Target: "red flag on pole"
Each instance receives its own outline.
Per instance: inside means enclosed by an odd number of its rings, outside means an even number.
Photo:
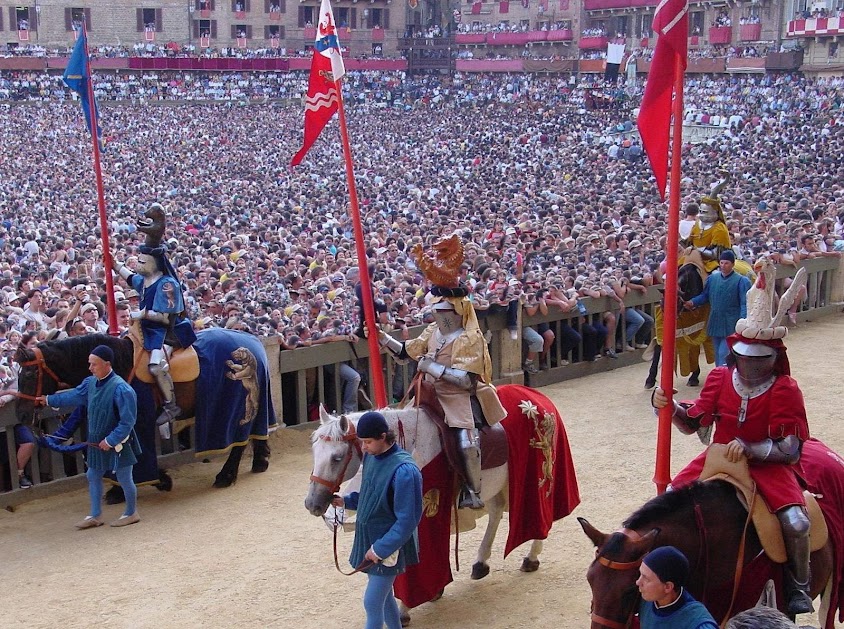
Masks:
[[[646,87],[637,121],[638,129],[654,173],[659,193],[664,201],[667,178],[672,95],[677,73],[677,65],[681,66],[681,74],[685,71],[687,64],[688,38],[688,0],[663,0],[657,7],[653,22],[653,30],[658,36],[656,47],[648,75]],[[679,58],[680,64],[674,62]]]
[[[338,111],[340,98],[338,82],[346,72],[340,50],[332,9],[328,0],[323,0],[320,12],[320,18],[317,29],[305,106],[305,125],[303,146],[294,156],[291,161],[291,167],[300,164],[305,155],[314,143],[333,115]]]

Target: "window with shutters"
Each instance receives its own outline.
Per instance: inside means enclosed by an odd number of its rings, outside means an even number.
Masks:
[[[25,31],[30,30],[34,31],[37,30],[36,12],[35,12],[33,7],[22,7],[10,7],[10,15],[14,16],[13,22],[10,27],[14,26],[14,30]]]
[[[286,13],[286,0],[264,0],[264,13]]]
[[[1,33],[4,29],[3,13],[4,12],[0,11],[0,31]]]
[[[248,25],[242,24],[231,25],[231,39],[252,39],[252,27]]]
[[[369,10],[367,28],[378,28],[385,29],[389,27],[387,22],[388,10],[386,9],[374,8]]]
[[[352,27],[356,26],[351,22],[352,16],[352,9],[346,7],[334,8],[336,25],[340,27]]]
[[[91,9],[87,8],[65,8],[65,28],[67,32],[76,31],[80,31],[84,22],[87,30],[91,31]]]
[[[195,9],[201,11],[215,11],[215,0],[195,0]]]
[[[298,25],[300,28],[307,27],[314,27],[316,23],[317,7],[311,6],[298,6]]]
[[[285,30],[283,25],[268,25],[264,27],[265,39],[269,40],[276,39],[283,39],[285,36]]]
[[[194,37],[208,37],[214,40],[217,36],[217,20],[203,19],[193,20],[193,33]]]
[[[150,32],[162,32],[162,9],[146,8],[141,8],[136,10],[137,20],[136,29],[139,33],[143,31]]]

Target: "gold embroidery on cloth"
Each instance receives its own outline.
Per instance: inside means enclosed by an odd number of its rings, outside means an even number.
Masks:
[[[437,516],[439,510],[440,496],[440,492],[438,488],[433,488],[426,492],[423,498],[422,504],[425,517],[432,518]]]

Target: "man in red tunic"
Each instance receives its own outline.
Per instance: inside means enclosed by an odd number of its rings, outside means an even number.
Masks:
[[[727,444],[727,458],[734,463],[746,456],[751,475],[770,510],[776,514],[782,526],[788,557],[788,611],[794,614],[811,612],[813,608],[809,594],[809,522],[795,464],[799,461],[803,442],[810,436],[802,392],[791,375],[785,347],[780,338],[768,340],[751,339],[735,334],[727,339],[730,350],[727,366],[715,368],[708,376],[700,397],[691,403],[674,403],[674,424],[685,434],[692,434],[700,428],[715,425],[713,443]],[[672,486],[677,488],[697,480],[703,467],[705,451],[687,465],[672,481]],[[651,400],[656,409],[667,406],[668,401],[662,389],[657,388]]]

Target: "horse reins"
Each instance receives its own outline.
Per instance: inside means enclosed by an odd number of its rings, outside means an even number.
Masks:
[[[362,459],[362,451],[354,423],[349,422],[349,430],[339,439],[335,439],[329,436],[320,436],[319,439],[328,442],[337,441],[349,443],[349,447],[342,467],[337,479],[333,481],[322,478],[311,473],[310,480],[326,487],[334,494],[338,491],[355,452]],[[372,566],[376,562],[366,559],[351,572],[344,572],[339,565],[338,552],[338,531],[340,524],[335,515],[335,522],[333,528],[333,550],[335,567],[342,575],[351,576]]]
[[[623,562],[612,560],[602,555],[598,555],[595,560],[601,565],[611,570],[621,571],[636,570],[641,566],[643,558],[633,561]],[[631,609],[624,623],[606,618],[599,615],[592,611],[590,615],[592,622],[597,623],[610,629],[627,629],[630,625],[636,610],[634,605]],[[629,529],[622,529],[619,532],[632,541],[638,541],[642,538],[636,531]]]
[[[34,395],[23,393],[19,391],[0,391],[0,395],[11,395],[17,398],[37,402],[38,398],[42,396],[44,375],[45,373],[54,380],[58,388],[62,388],[62,385],[68,386],[61,379],[47,364],[42,352],[40,348],[34,347],[32,351],[35,357],[34,359],[19,364],[22,367],[37,367],[37,378],[36,391]]]

